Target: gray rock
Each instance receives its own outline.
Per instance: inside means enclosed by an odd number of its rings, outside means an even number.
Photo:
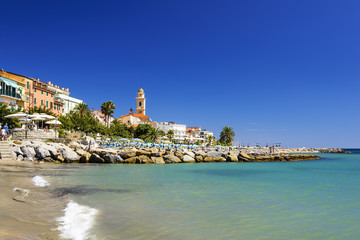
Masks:
[[[191,151],[187,151],[186,153],[185,151],[185,155],[187,155],[193,158],[195,158],[195,153]]]
[[[181,163],[182,161],[177,157],[173,155],[168,155],[164,156],[164,159],[165,163]]]
[[[105,162],[104,159],[103,159],[98,155],[94,153],[93,153],[90,158],[89,161],[89,163],[103,163]]]
[[[120,157],[122,156],[116,155],[115,154],[114,159],[115,163],[122,163],[125,161]]]
[[[215,156],[213,157],[212,157],[215,162],[226,162],[226,159],[223,157],[219,157]]]
[[[183,158],[183,162],[188,163],[195,162],[195,159],[188,155],[184,155]]]
[[[62,147],[64,148],[59,148],[59,152],[61,153],[63,157],[65,162],[74,162],[79,161],[80,157],[76,152],[68,147]]]
[[[183,160],[184,155],[183,152],[179,151],[176,151],[175,154],[175,156],[179,158],[181,160]]]
[[[37,147],[35,150],[36,154],[36,158],[39,160],[42,160],[46,158],[51,156],[51,153],[46,149],[41,147]]]
[[[18,155],[17,157],[17,161],[23,161],[24,157],[22,155]]]
[[[29,147],[23,146],[20,148],[23,153],[24,157],[27,157],[32,159],[36,154],[36,153],[33,147]]]
[[[212,151],[210,152],[209,152],[205,155],[212,157],[223,157],[223,153],[221,152]]]
[[[206,155],[207,154],[203,151],[199,151],[194,154],[197,156],[198,156],[198,155],[203,157],[203,159]]]
[[[57,154],[57,150],[54,146],[48,145],[43,144],[42,146],[41,144],[41,148],[43,148],[49,151],[52,156],[55,156]]]
[[[13,146],[12,151],[16,153],[17,156],[22,155],[23,155],[23,152],[22,152],[20,147],[14,147]]]
[[[115,156],[111,154],[107,153],[103,158],[106,164],[107,163],[115,163]]]
[[[120,153],[120,156],[124,159],[131,158],[136,156],[136,152],[134,151],[128,151]]]

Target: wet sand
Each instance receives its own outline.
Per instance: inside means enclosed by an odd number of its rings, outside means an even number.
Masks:
[[[47,189],[47,187],[38,187],[33,184],[32,179],[35,175],[40,175],[53,169],[59,167],[52,164],[43,164],[12,161],[4,161],[0,160],[0,224],[0,239],[59,239],[59,233],[56,229],[57,225],[56,219],[64,214],[62,211],[65,207],[68,200],[64,197],[54,197]],[[28,195],[23,197],[20,192],[12,190],[15,188],[25,189],[29,191]]]

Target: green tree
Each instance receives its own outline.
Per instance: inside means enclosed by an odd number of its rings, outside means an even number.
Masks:
[[[19,121],[16,119],[5,118],[6,115],[8,115],[16,113],[22,110],[20,109],[15,109],[14,107],[10,107],[10,109],[7,105],[0,102],[0,122],[4,127],[5,123],[7,123],[9,128],[15,128],[20,127]]]
[[[155,142],[165,134],[163,131],[157,128],[153,128],[149,129],[149,130],[146,135],[145,140],[149,142]]]
[[[112,101],[107,101],[109,102],[104,102],[101,106],[101,110],[102,112],[105,116],[105,122],[107,126],[110,126],[110,118],[113,113],[114,113],[115,105]]]
[[[118,137],[125,138],[130,138],[131,136],[131,134],[127,126],[116,119],[111,123],[110,131],[111,135]]]
[[[89,106],[85,103],[81,103],[79,104],[74,108],[74,112],[81,114],[79,115],[84,115],[90,112],[90,110]]]
[[[222,130],[220,134],[219,142],[221,145],[230,146],[233,144],[233,141],[235,137],[235,133],[231,127],[227,126],[225,126]]]
[[[171,141],[173,139],[174,135],[174,131],[170,129],[169,131],[168,129],[167,136],[170,140]]]
[[[35,106],[31,108],[29,108],[29,114],[40,113],[46,113],[44,114],[55,116],[55,115],[49,108],[38,106],[40,107]]]
[[[145,140],[152,128],[151,125],[147,124],[140,124],[136,127],[135,132],[135,137]]]

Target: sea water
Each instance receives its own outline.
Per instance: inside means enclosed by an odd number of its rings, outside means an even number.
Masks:
[[[49,190],[56,196],[68,196],[70,202],[59,222],[59,230],[70,239],[245,239],[358,239],[360,235],[360,185],[360,151],[355,151],[351,154],[318,154],[324,158],[320,160],[292,162],[216,163],[146,165],[75,165],[59,170],[46,177],[51,183]],[[74,218],[74,212],[82,214],[75,222],[70,220]]]

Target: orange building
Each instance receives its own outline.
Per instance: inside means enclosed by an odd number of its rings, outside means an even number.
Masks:
[[[6,104],[11,105],[15,105],[19,106],[23,108],[27,111],[31,108],[35,107],[41,107],[49,109],[56,115],[61,115],[63,103],[59,101],[55,100],[55,91],[48,88],[48,84],[37,79],[32,78],[9,72],[2,70],[0,73],[0,82],[1,86],[0,93],[0,101]]]
[[[1,69],[0,74],[0,102],[4,103],[4,104],[16,107],[18,106],[23,108],[26,109],[27,105],[27,97],[25,87],[27,80],[28,79],[24,76],[19,75],[7,72]]]
[[[33,79],[33,98],[29,105],[30,108],[35,107],[40,107],[50,109],[53,113],[57,115],[61,115],[63,103],[55,99],[55,91],[49,89],[47,83],[43,82],[38,79]]]

